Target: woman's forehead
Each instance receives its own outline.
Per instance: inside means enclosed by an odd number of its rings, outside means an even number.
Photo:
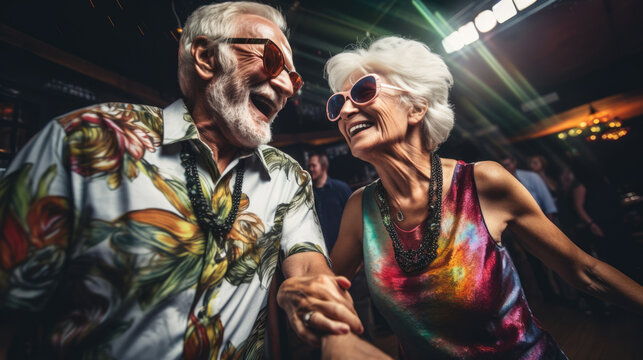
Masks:
[[[365,69],[356,69],[348,75],[348,76],[344,81],[342,85],[342,89],[344,89],[352,87],[360,78],[369,73],[370,72]]]
[[[356,83],[359,79],[368,74],[375,74],[379,77],[382,82],[386,83],[388,79],[387,75],[382,71],[378,71],[377,69],[365,68],[361,68],[355,70],[349,74],[342,84],[341,90],[345,90],[351,87]]]

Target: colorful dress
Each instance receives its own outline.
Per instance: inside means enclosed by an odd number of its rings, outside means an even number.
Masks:
[[[375,183],[366,187],[363,193],[363,239],[364,261],[368,284],[374,303],[389,323],[400,341],[402,357],[410,359],[567,359],[550,335],[543,330],[532,314],[525,299],[516,270],[505,248],[497,245],[488,232],[481,213],[473,175],[473,164],[458,162],[455,168],[452,183],[443,202],[441,228],[436,259],[420,273],[405,274],[396,262],[390,237],[382,222],[374,191]]]
[[[293,159],[269,145],[238,154],[221,174],[217,169],[209,149],[199,139],[196,127],[181,99],[165,109],[129,104],[109,103],[78,110],[50,122],[18,155],[0,182],[0,309],[18,325],[28,324],[28,334],[17,331],[14,337],[20,347],[11,351],[29,353],[38,358],[145,359],[194,359],[263,358],[268,289],[277,264],[290,255],[305,251],[325,252],[323,238],[314,210],[310,177]],[[205,234],[197,223],[185,184],[185,171],[179,156],[184,142],[191,142],[199,152],[198,171],[204,195],[221,221],[227,217],[232,203],[232,188],[240,158],[244,159],[245,173],[238,213],[225,242],[226,257],[216,257],[222,252],[210,233]]]

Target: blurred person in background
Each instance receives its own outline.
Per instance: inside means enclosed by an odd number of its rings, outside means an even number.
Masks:
[[[340,180],[334,179],[328,176],[329,162],[327,155],[323,153],[314,153],[309,157],[308,164],[308,169],[312,179],[316,211],[319,219],[327,249],[330,252],[335,244],[341,220],[342,213],[345,205],[352,192],[348,184]]]
[[[548,161],[544,156],[538,155],[528,157],[528,166],[530,170],[538,174],[545,183],[551,194],[555,194],[558,188],[558,184],[547,172]]]
[[[520,182],[529,192],[549,219],[553,221],[554,215],[558,212],[554,199],[545,182],[536,172],[517,168],[517,160],[511,156],[505,156],[499,163],[510,173],[517,178]]]
[[[635,263],[640,260],[632,246],[631,234],[625,224],[625,213],[622,203],[621,196],[617,188],[601,171],[580,161],[576,160],[571,163],[570,169],[575,180],[572,182],[571,189],[573,204],[576,216],[576,229],[578,236],[586,242],[599,258],[609,262],[621,270],[631,274],[631,276],[637,276],[634,272]]]

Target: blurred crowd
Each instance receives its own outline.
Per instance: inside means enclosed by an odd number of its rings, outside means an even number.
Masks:
[[[526,173],[536,174],[542,182],[547,193],[543,196],[552,199],[556,207],[546,206],[547,202],[538,198],[541,194],[533,193],[529,185],[517,176],[530,191],[548,217],[579,247],[596,258],[600,259],[617,268],[639,282],[641,281],[641,268],[638,259],[641,252],[640,245],[632,235],[632,228],[625,222],[626,214],[621,195],[616,187],[604,173],[588,166],[579,160],[554,166],[543,155],[534,155],[526,158],[526,170],[517,170]],[[606,315],[610,312],[609,305],[572,288],[534,257],[511,240],[511,234],[507,234],[502,240],[508,247],[517,266],[526,295],[533,306],[543,302],[564,302],[577,307],[588,315],[596,313]],[[512,173],[510,164],[512,157],[500,162]]]

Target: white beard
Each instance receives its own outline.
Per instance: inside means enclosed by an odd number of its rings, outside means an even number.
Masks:
[[[206,96],[208,104],[210,108],[211,115],[223,120],[226,124],[236,142],[242,146],[248,148],[256,148],[260,145],[266,144],[271,141],[271,125],[274,117],[270,119],[270,123],[266,123],[251,113],[250,108],[251,104],[250,97],[251,89],[245,87],[240,78],[234,75],[236,71],[236,66],[232,73],[227,73],[223,74],[215,80],[210,82],[206,90]]]

